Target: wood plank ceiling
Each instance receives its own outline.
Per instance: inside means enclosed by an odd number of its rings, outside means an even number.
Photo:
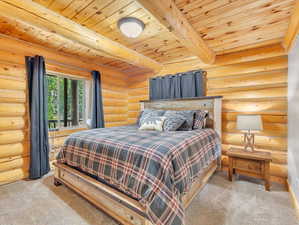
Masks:
[[[287,31],[291,13],[296,0],[173,0],[177,7],[204,41],[210,49],[218,55],[245,49],[251,46],[262,46],[271,43],[277,43],[282,42]],[[182,44],[177,37],[164,26],[148,11],[136,0],[32,0],[100,34],[160,63],[164,64],[189,59],[197,57]],[[27,24],[19,21],[15,21],[4,16],[0,16],[0,32],[6,34],[28,41],[80,56],[87,57],[100,62],[105,65],[117,68],[128,73],[128,75],[145,72],[147,70],[138,68],[127,63],[101,56],[87,47],[81,46],[71,41],[67,42],[56,37],[55,34],[40,30],[35,27],[31,27]],[[145,29],[141,36],[135,39],[130,39],[121,34],[117,26],[118,19],[128,16],[141,19],[146,25]]]
[[[291,12],[295,1],[291,0],[215,0],[217,1],[210,0],[194,1],[176,0],[177,5],[182,11],[193,26],[197,30],[212,49],[218,54],[229,51],[232,49],[244,46],[255,44],[266,41],[275,40],[281,40],[285,35],[287,30]]]

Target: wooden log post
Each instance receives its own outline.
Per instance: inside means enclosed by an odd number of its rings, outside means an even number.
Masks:
[[[208,46],[198,33],[192,26],[183,14],[177,7],[175,3],[171,0],[163,0],[165,1],[157,0],[150,0],[152,1],[144,0],[138,0],[139,3],[155,18],[171,32],[175,34],[178,38],[181,43],[197,56],[198,56],[201,61],[208,64],[213,64],[215,60],[215,54]]]

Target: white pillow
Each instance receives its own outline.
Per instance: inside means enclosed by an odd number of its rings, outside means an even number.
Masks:
[[[163,125],[166,118],[167,117],[163,117],[156,116],[152,117],[148,117],[142,121],[141,126],[140,125],[139,130],[148,130],[163,131]]]

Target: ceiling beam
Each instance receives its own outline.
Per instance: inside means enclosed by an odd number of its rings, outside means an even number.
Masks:
[[[295,5],[294,6],[292,16],[291,16],[287,32],[285,37],[283,41],[283,45],[288,52],[291,48],[295,40],[297,35],[299,32],[299,1],[296,1]]]
[[[137,0],[142,6],[145,9],[155,18],[171,32],[177,37],[179,41],[193,53],[204,63],[209,64],[213,64],[215,59],[215,54],[208,46],[188,21],[172,0]]]
[[[125,77],[126,74],[121,71],[119,71],[115,68],[113,68],[103,65],[99,64],[99,63],[84,57],[80,57],[69,54],[52,49],[15,38],[6,35],[0,34],[0,51],[9,52],[11,51],[17,55],[28,55],[26,56],[40,55],[44,56],[46,60],[49,64],[53,63],[66,65],[70,67],[83,69],[88,70],[99,70],[105,76],[111,76],[119,78]],[[24,62],[24,58],[22,61]]]
[[[148,68],[154,71],[159,71],[163,68],[161,64],[139,53],[107,38],[87,28],[82,26],[67,18],[50,10],[45,7],[30,0],[0,0],[0,15],[6,16],[13,19],[20,20],[29,24],[63,37],[83,45],[91,49],[96,50],[99,55],[123,61],[136,66],[144,68]]]

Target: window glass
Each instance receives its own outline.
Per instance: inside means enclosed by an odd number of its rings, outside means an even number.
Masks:
[[[85,80],[76,79],[72,78],[53,75],[47,74],[48,96],[48,114],[49,128],[54,129],[74,127],[86,127],[86,107],[85,90],[86,86],[85,84]]]

